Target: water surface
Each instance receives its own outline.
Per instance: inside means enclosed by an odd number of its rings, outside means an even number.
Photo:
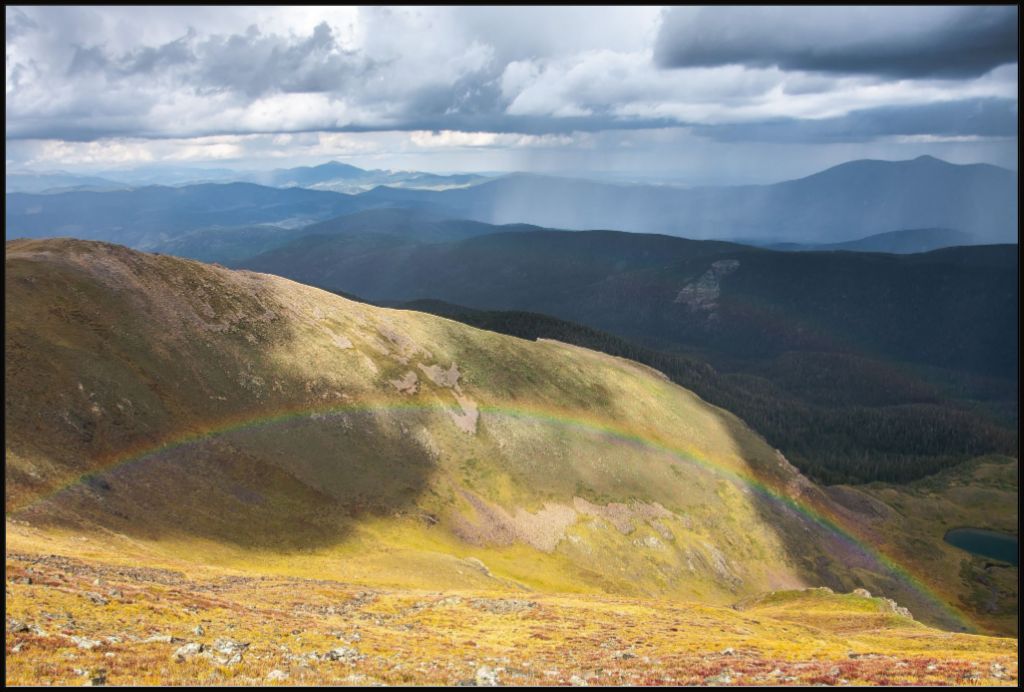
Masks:
[[[1008,534],[984,529],[970,528],[959,528],[948,531],[943,538],[949,544],[971,553],[1017,566],[1019,562],[1018,549],[1018,537]]]

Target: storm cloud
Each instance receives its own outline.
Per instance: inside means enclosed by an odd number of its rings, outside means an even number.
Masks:
[[[912,136],[926,135],[938,140],[967,141],[971,138],[1012,138],[1016,136],[1018,120],[1018,104],[1006,99],[968,99],[923,105],[889,106],[853,111],[841,117],[812,120],[784,119],[755,123],[696,126],[694,132],[719,141],[808,142],[863,142],[879,137]]]
[[[249,156],[288,156],[288,148],[255,147],[275,136],[306,134],[326,142],[345,141],[346,150],[377,151],[382,142],[399,147],[403,156],[419,142],[448,142],[453,150],[488,133],[518,152],[560,141],[588,142],[587,161],[639,160],[629,149],[668,135],[630,137],[645,130],[671,134],[692,148],[696,137],[715,142],[864,142],[887,137],[1005,139],[1017,110],[1016,8],[833,8],[341,7],[25,7],[7,7],[5,131],[11,163],[40,166],[49,155],[54,165],[104,157],[209,155],[243,161]],[[169,145],[147,146],[145,142],[173,142],[179,154],[167,154]],[[517,153],[509,161],[533,163],[538,159]],[[348,132],[367,145],[331,136]],[[427,138],[428,132],[467,134]]]
[[[758,7],[674,8],[667,11],[656,43],[655,57],[661,66],[674,68],[734,64],[757,66],[777,66],[783,69],[840,73],[858,73],[907,78],[931,76],[958,77],[978,76],[1002,64],[1017,61],[1018,11],[1015,6],[923,7]]]

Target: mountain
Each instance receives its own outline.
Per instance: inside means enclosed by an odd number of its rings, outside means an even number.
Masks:
[[[44,195],[16,193],[6,195],[5,221],[7,238],[68,236],[124,243],[139,248],[149,248],[190,231],[207,228],[282,223],[293,226],[321,220],[363,208],[363,203],[348,195],[295,188],[289,189],[270,188],[247,183],[210,184],[177,187],[152,186],[119,191],[103,192],[78,191]]]
[[[240,172],[236,179],[278,187],[300,186],[306,188],[356,194],[381,186],[391,186],[399,188],[435,190],[466,187],[488,180],[485,176],[470,174],[442,175],[413,171],[366,170],[336,161],[332,161],[318,166],[277,169],[266,172]]]
[[[769,185],[683,189],[648,185],[621,185],[530,175],[511,175],[465,189],[441,191],[375,189],[365,194],[381,201],[422,201],[448,209],[452,215],[493,223],[522,222],[544,226],[573,229],[609,229],[677,235],[692,238],[757,238],[809,243],[841,242],[892,229],[942,227],[973,235],[981,243],[1017,242],[1017,175],[1013,172],[986,164],[958,165],[925,156],[909,161],[852,161],[801,179]]]
[[[485,176],[472,174],[444,175],[412,171],[367,170],[337,161],[331,161],[320,165],[273,169],[265,171],[202,168],[161,165],[99,172],[99,178],[106,179],[107,184],[102,186],[94,182],[75,182],[91,178],[58,172],[66,180],[41,187],[34,174],[18,174],[14,186],[8,179],[7,192],[39,192],[48,188],[89,186],[94,187],[114,187],[177,186],[216,183],[242,182],[275,187],[298,187],[354,194],[382,185],[421,189],[443,189],[468,186],[489,179]]]
[[[243,262],[256,255],[289,245],[301,238],[317,237],[307,243],[329,242],[329,238],[340,236],[353,238],[346,247],[354,251],[357,241],[362,247],[395,248],[406,243],[421,243],[442,242],[493,233],[516,231],[541,231],[546,229],[520,224],[497,226],[477,222],[447,218],[426,208],[382,208],[361,211],[298,227],[286,227],[275,225],[249,226],[226,228],[205,228],[189,232],[152,245],[150,250],[203,261],[235,264]],[[367,236],[359,241],[354,240],[355,236]]]
[[[896,509],[855,489],[820,489],[736,418],[637,363],[558,342],[515,339],[418,312],[372,307],[270,275],[234,271],[96,242],[54,239],[6,243],[5,477],[8,553],[56,547],[70,557],[133,556],[131,562],[228,575],[224,588],[248,584],[239,572],[339,579],[390,589],[478,589],[519,593],[565,592],[690,599],[713,605],[804,586],[863,587],[896,599],[922,620],[960,629],[971,623],[947,605],[974,586],[957,571],[962,553],[942,541],[942,532],[899,521]],[[1012,499],[993,490],[972,498],[948,494],[946,516],[974,520],[976,505]],[[122,569],[120,579],[177,579],[176,571]],[[868,600],[869,609],[912,627],[894,606]],[[74,576],[76,562],[65,559],[63,569]],[[999,609],[1016,605],[998,596]]]
[[[259,173],[249,174],[253,182],[278,187],[296,186],[303,187],[309,187],[321,183],[337,180],[346,180],[365,177],[368,172],[360,168],[335,161],[331,161],[321,165],[310,167],[301,167],[286,169],[275,169],[266,173]]]
[[[544,233],[497,233],[456,242],[419,244],[382,236],[340,237],[308,236],[239,264],[377,302],[434,299],[479,310],[536,312],[607,332],[646,350],[649,363],[679,371],[675,380],[742,417],[805,472],[827,482],[910,480],[986,452],[1017,453],[1017,258],[1015,246],[976,246],[903,256],[844,252],[777,252],[726,243],[630,233],[549,231]]]
[[[392,208],[372,209],[347,215],[302,227],[303,236],[334,236],[376,233],[389,235],[406,241],[429,243],[458,240],[496,233],[541,231],[550,230],[526,224],[509,224],[501,226],[466,220],[449,218],[440,213],[422,208]]]
[[[522,174],[489,179],[474,175],[444,176],[414,172],[366,171],[340,162],[260,173],[194,169],[170,170],[175,181],[201,174],[213,178],[234,177],[255,182],[207,183],[176,187],[152,186],[123,190],[123,181],[91,187],[42,195],[8,191],[6,208],[7,237],[48,237],[66,235],[123,243],[141,249],[154,249],[187,233],[210,229],[275,225],[293,228],[364,210],[387,208],[419,209],[440,218],[498,225],[519,224],[545,228],[600,229],[663,233],[691,238],[745,238],[756,245],[786,242],[802,246],[842,243],[887,229],[947,229],[945,239],[912,240],[909,231],[864,245],[847,245],[833,249],[925,248],[931,243],[947,244],[967,233],[977,243],[1016,242],[1016,174],[990,165],[960,166],[925,157],[906,162],[854,161],[803,179],[773,185],[686,189],[649,185],[622,185]],[[455,238],[445,232],[434,237]]]
[[[5,193],[18,192],[38,193],[69,188],[90,188],[107,190],[120,189],[125,187],[122,183],[101,177],[76,175],[60,171],[49,173],[9,173],[5,175]]]
[[[792,251],[837,251],[880,252],[896,254],[906,254],[921,253],[945,247],[967,246],[975,244],[973,236],[949,229],[937,228],[911,229],[878,234],[855,240],[839,243],[819,244],[778,243],[764,245],[770,249]]]
[[[1011,374],[1016,373],[1016,247],[980,246],[904,256],[857,253],[782,253],[715,241],[696,241],[664,236],[599,231],[546,233],[495,233],[453,242],[380,249],[369,255],[352,255],[345,237],[308,237],[245,261],[246,268],[270,272],[374,300],[436,299],[477,308],[533,310],[654,341],[717,351],[734,356],[773,356],[792,349],[853,350],[980,372]]]

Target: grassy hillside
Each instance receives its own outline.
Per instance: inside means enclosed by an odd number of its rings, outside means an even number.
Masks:
[[[78,240],[12,241],[6,246],[5,477],[8,552],[43,552],[144,564],[201,564],[240,573],[335,580],[383,588],[612,594],[727,604],[768,591],[825,585],[844,593],[861,586],[897,600],[922,621],[953,628],[991,629],[992,621],[968,606],[948,608],[965,585],[959,572],[925,572],[877,553],[870,520],[816,488],[743,423],[641,364],[560,343],[524,341],[416,312],[377,308],[274,277]]]
[[[839,252],[782,253],[725,243],[610,232],[550,232],[544,233],[502,233],[456,242],[419,245],[379,236],[305,238],[245,262],[246,266],[377,301],[439,300],[477,308],[448,316],[487,328],[504,320],[484,313],[502,311],[542,313],[612,334],[635,345],[608,351],[647,362],[715,404],[736,413],[805,472],[824,482],[907,481],[986,453],[1017,454],[1016,249],[1012,246],[964,247],[906,256]],[[521,336],[546,336],[516,317],[519,330],[497,329]],[[602,341],[582,334],[574,343],[603,350]]]
[[[1017,679],[1017,641],[935,631],[895,613],[884,600],[817,590],[778,592],[731,608],[698,603],[608,596],[482,591],[418,591],[360,587],[331,581],[232,573],[181,562],[142,569],[100,561],[8,553],[6,682],[16,685],[36,684],[403,685],[646,685],[981,684],[1015,686]],[[64,553],[68,546],[46,545],[48,549]]]

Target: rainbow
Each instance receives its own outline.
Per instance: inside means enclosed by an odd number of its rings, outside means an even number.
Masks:
[[[932,604],[960,627],[976,631],[982,629],[967,615],[954,607],[900,563],[857,535],[826,509],[817,507],[809,501],[799,501],[748,473],[740,472],[702,456],[694,451],[625,430],[605,420],[580,418],[578,412],[519,405],[515,407],[479,405],[480,414],[541,422],[599,434],[612,441],[662,453],[681,463],[697,466],[728,480],[741,484],[766,499],[789,509],[838,538],[845,544],[866,556],[895,576],[914,592]],[[156,442],[144,442],[99,459],[93,469],[55,488],[8,512],[8,516],[15,516],[81,484],[98,473],[104,473],[229,434],[315,418],[365,413],[460,412],[459,406],[434,403],[388,402],[296,407],[272,412],[250,413],[228,417],[199,429],[182,431]]]

